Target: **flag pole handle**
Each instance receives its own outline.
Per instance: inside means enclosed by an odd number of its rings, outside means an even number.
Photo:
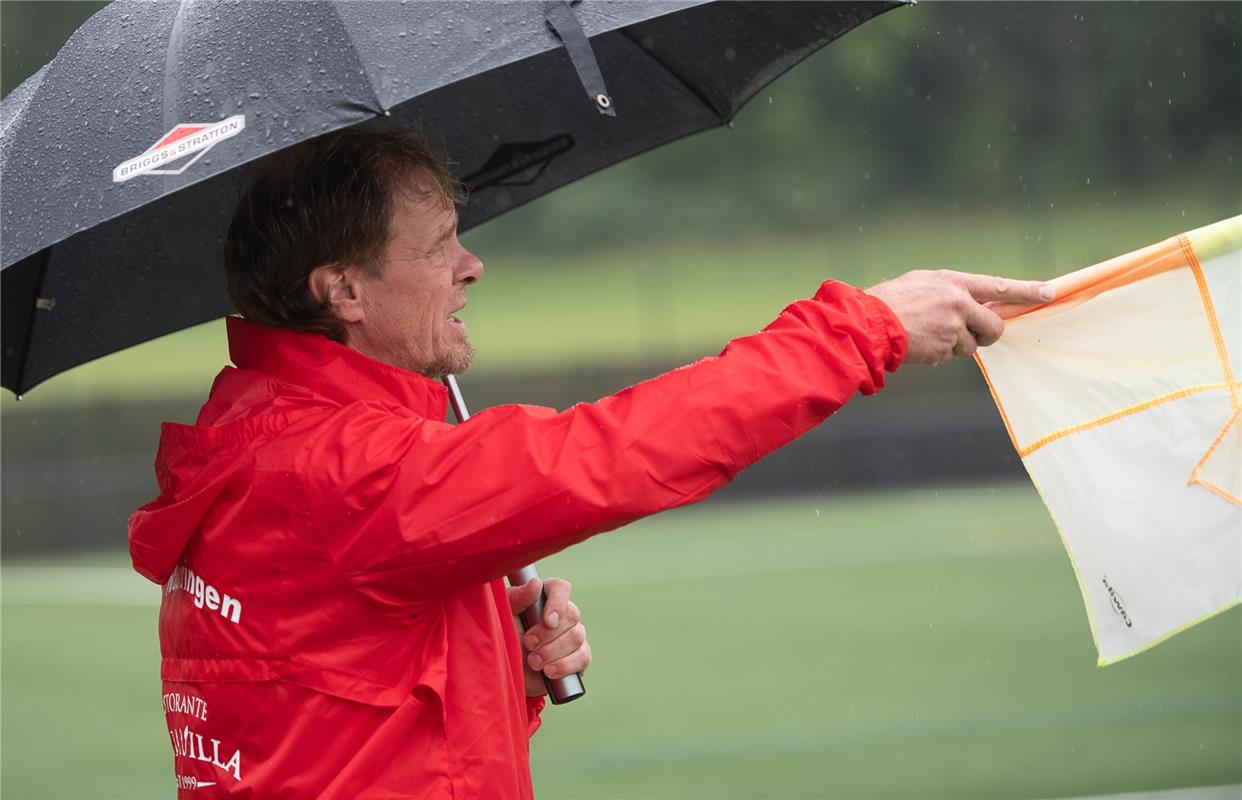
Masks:
[[[555,706],[570,702],[584,695],[586,691],[580,673],[576,673],[553,679],[541,673],[550,700]],[[547,596],[541,591],[534,604],[518,615],[524,632],[542,621]],[[536,567],[532,564],[510,572],[507,577],[510,586],[519,586],[539,577]]]
[[[555,705],[567,703],[585,695],[585,689],[580,672],[553,679],[542,675],[551,702]],[[454,375],[449,375],[442,379],[449,393],[450,405],[459,424],[466,421],[470,416]],[[523,631],[528,630],[541,622],[546,601],[546,594],[541,592],[534,604],[518,615]],[[535,565],[527,565],[509,573],[507,577],[510,586],[520,586],[539,576]]]

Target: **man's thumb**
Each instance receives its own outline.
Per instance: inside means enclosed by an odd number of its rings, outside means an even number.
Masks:
[[[542,579],[535,578],[522,585],[508,588],[508,599],[513,613],[517,615],[534,604],[542,589]]]

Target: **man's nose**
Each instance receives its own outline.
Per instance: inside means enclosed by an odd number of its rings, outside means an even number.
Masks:
[[[474,253],[468,250],[463,247],[461,260],[457,274],[457,282],[471,285],[481,279],[485,271],[483,263]]]

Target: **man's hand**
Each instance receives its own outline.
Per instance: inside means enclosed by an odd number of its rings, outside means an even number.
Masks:
[[[545,581],[535,579],[522,586],[508,588],[508,598],[515,616],[533,605],[542,590],[547,593],[542,623],[519,635],[526,655],[524,666],[526,695],[536,698],[547,693],[542,676],[554,679],[585,671],[591,661],[591,652],[578,607],[569,600],[572,588],[569,582],[558,578],[550,578]]]
[[[936,365],[946,362],[953,356],[970,357],[979,346],[988,346],[999,339],[1004,329],[1004,321],[986,305],[993,302],[1040,304],[1054,300],[1054,290],[1048,285],[1035,281],[1022,281],[946,270],[920,271],[910,272],[871,288],[868,292],[883,301],[896,315],[907,332],[909,343],[908,363]]]

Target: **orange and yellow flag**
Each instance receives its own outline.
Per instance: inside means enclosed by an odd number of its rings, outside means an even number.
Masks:
[[[1101,665],[1124,659],[1242,601],[1242,422],[1239,417],[1242,362],[1242,222],[1240,215],[1052,280],[1058,299],[1044,306],[997,308],[1008,324],[1002,340],[976,355],[1013,443],[1054,520],[1077,573]]]

